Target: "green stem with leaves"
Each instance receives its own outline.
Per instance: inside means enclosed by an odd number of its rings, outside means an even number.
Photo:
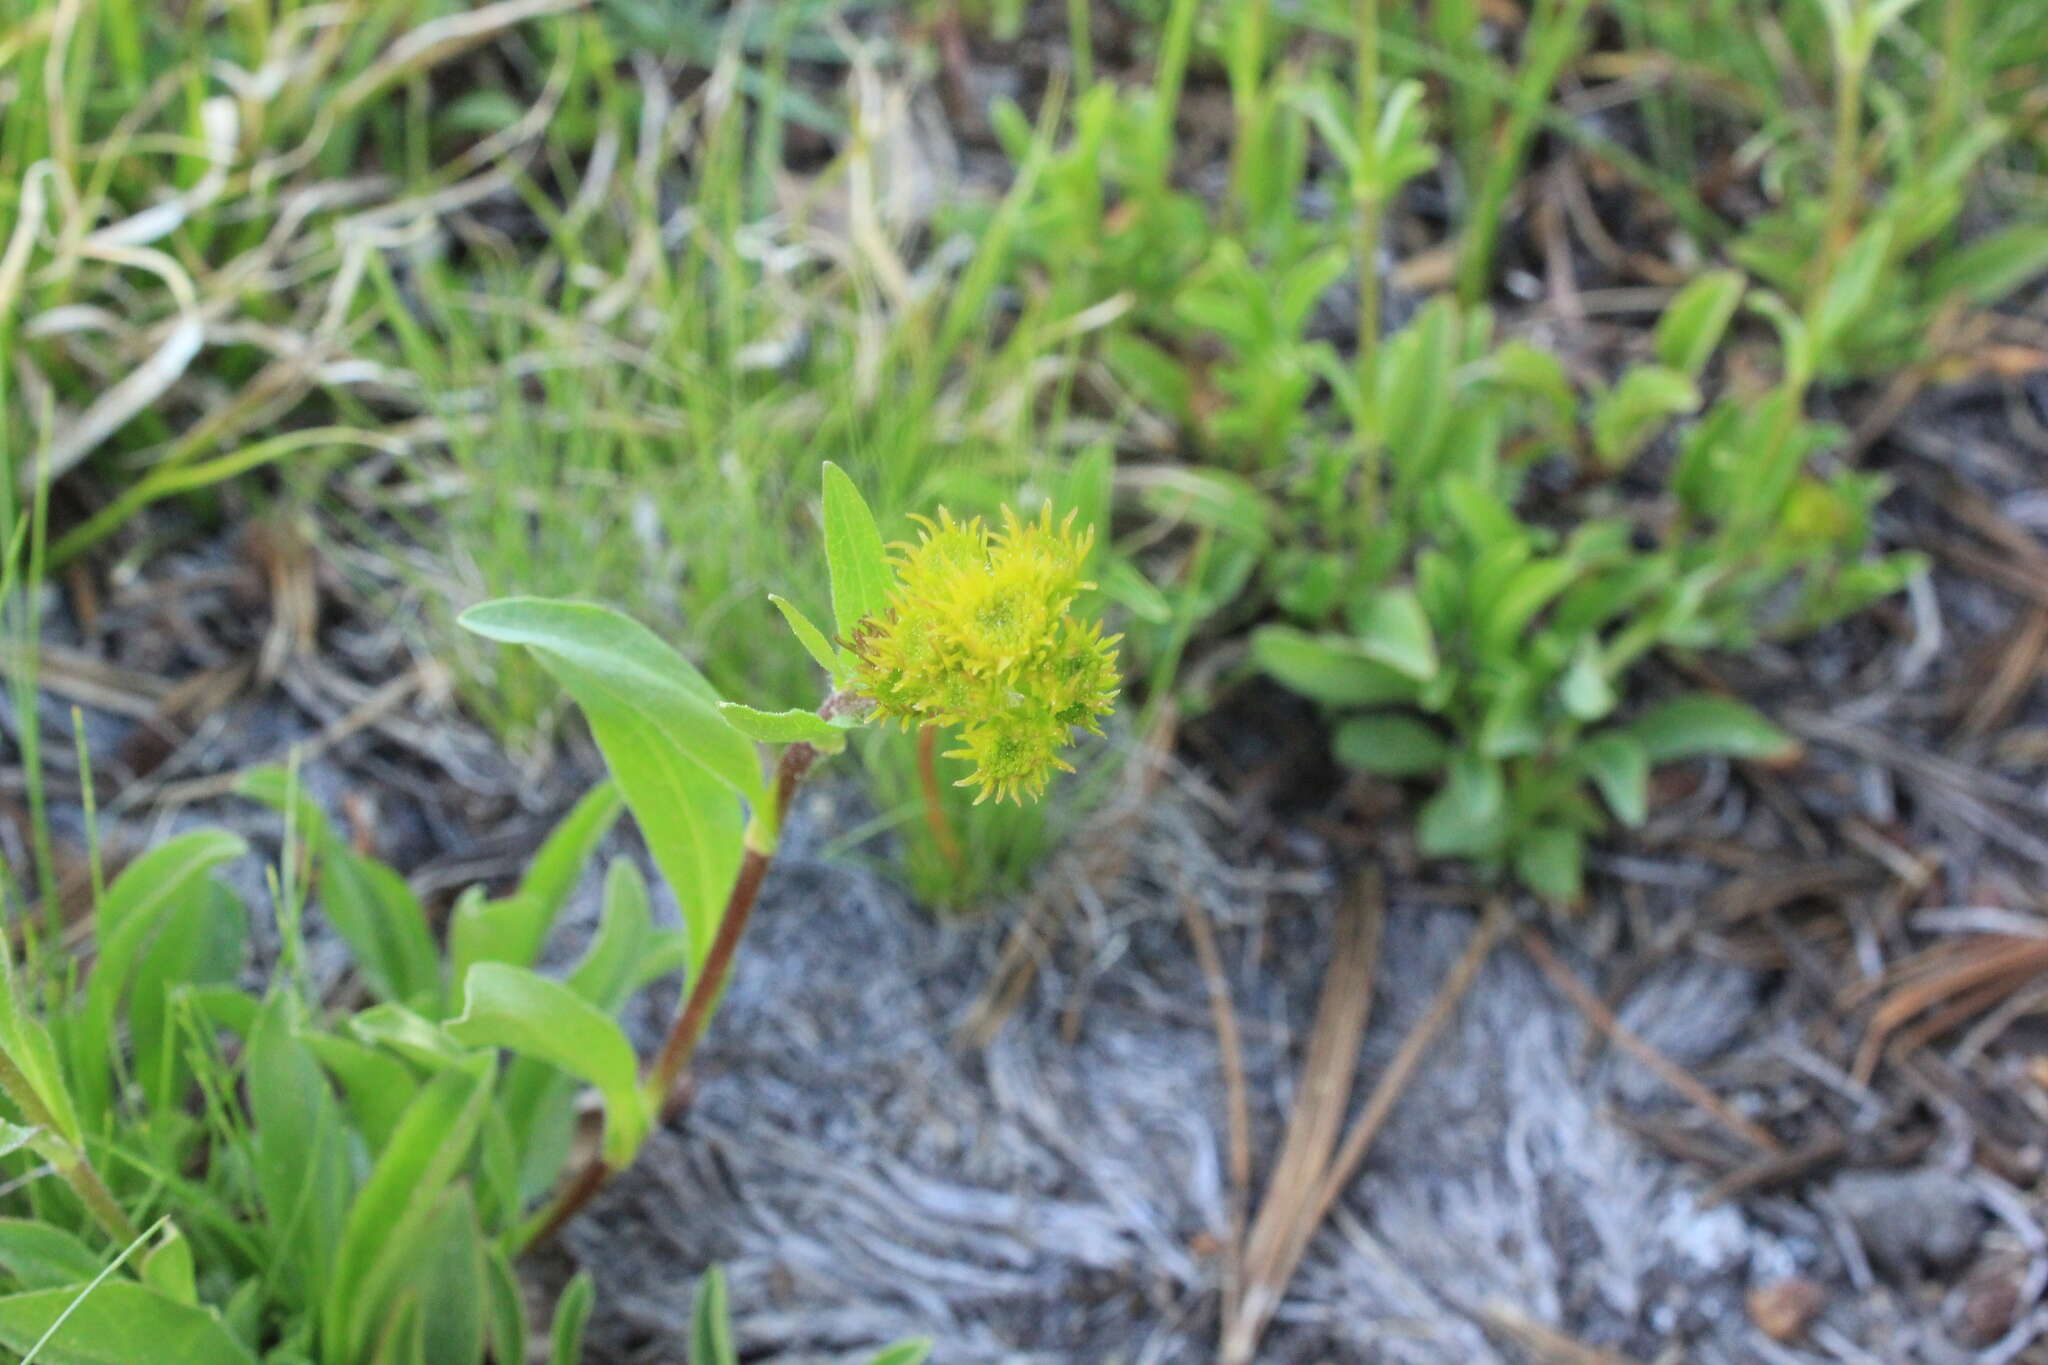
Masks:
[[[1825,246],[1816,269],[1816,289],[1824,286],[1840,253],[1853,235],[1855,224],[1855,198],[1859,176],[1862,85],[1869,55],[1854,42],[1841,45],[1838,54],[1832,161],[1825,202],[1826,228]]]
[[[83,1151],[69,1142],[58,1122],[30,1080],[5,1050],[0,1048],[0,1088],[13,1101],[30,1127],[42,1130],[44,1148],[52,1164],[103,1230],[117,1243],[134,1242],[139,1233],[100,1178]]]
[[[1380,180],[1381,167],[1360,165],[1360,182],[1354,189],[1356,213],[1355,245],[1358,279],[1357,371],[1361,399],[1369,408],[1380,336],[1381,297],[1378,264],[1385,212],[1384,190]],[[1380,115],[1380,0],[1356,0],[1356,134],[1360,158],[1374,157],[1375,131]],[[1369,534],[1380,521],[1382,472],[1379,434],[1367,423],[1359,423],[1359,515]]]
[[[665,1123],[685,1108],[691,1092],[687,1071],[728,983],[737,951],[777,848],[785,816],[796,791],[821,753],[808,742],[788,744],[778,761],[770,809],[757,813],[749,828],[742,861],[709,950],[657,1054],[643,1074],[643,1090]],[[519,1251],[549,1239],[590,1201],[618,1171],[594,1152],[583,1167],[561,1187],[552,1201],[524,1229],[517,1240]],[[823,709],[828,715],[838,694]]]
[[[1359,325],[1358,358],[1362,382],[1369,382],[1371,362],[1379,340],[1380,294],[1377,261],[1383,225],[1384,202],[1376,181],[1372,186],[1361,186],[1357,198],[1357,244],[1359,279]],[[1372,147],[1379,114],[1380,58],[1379,0],[1356,0],[1357,134],[1361,148]]]

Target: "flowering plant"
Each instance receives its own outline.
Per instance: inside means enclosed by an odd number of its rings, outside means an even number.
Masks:
[[[658,1054],[639,1069],[637,1083],[602,1087],[607,1138],[529,1223],[524,1241],[543,1237],[569,1218],[634,1154],[654,1122],[679,1110],[689,1094],[689,1064],[720,999],[794,793],[819,758],[843,751],[850,730],[876,721],[922,731],[928,818],[943,827],[929,758],[937,732],[957,729],[969,785],[980,800],[1036,798],[1067,763],[1062,756],[1077,730],[1096,734],[1117,693],[1115,639],[1075,611],[1093,531],[1045,511],[1029,521],[1006,509],[999,523],[921,518],[918,540],[886,547],[870,510],[843,470],[824,466],[823,521],[836,638],[829,637],[786,599],[770,597],[831,684],[818,708],[768,711],[721,699],[696,669],[639,623],[601,606],[535,599],[506,599],[472,608],[462,624],[488,638],[528,648],[577,700],[622,794],[683,909],[688,991]],[[502,964],[472,969],[465,1017],[484,986],[503,996]],[[528,1030],[505,1030],[504,1047],[557,1036],[547,1021],[530,1019]],[[771,775],[764,775],[756,744],[778,749]]]

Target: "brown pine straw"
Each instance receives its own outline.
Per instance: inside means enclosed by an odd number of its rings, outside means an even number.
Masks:
[[[1236,1277],[1244,1236],[1252,1166],[1249,1100],[1241,1037],[1222,960],[1210,920],[1198,898],[1183,886],[1178,897],[1208,992],[1226,1095],[1229,1175],[1232,1206],[1226,1244],[1224,1297],[1226,1318],[1235,1304],[1238,1288]]]
[[[1350,1182],[1432,1044],[1452,1018],[1460,1001],[1512,922],[1505,899],[1490,899],[1460,958],[1447,975],[1428,1011],[1408,1034],[1338,1146],[1335,1141],[1351,1096],[1356,1065],[1369,1012],[1384,911],[1384,890],[1377,871],[1369,868],[1355,881],[1340,908],[1332,960],[1325,978],[1303,1070],[1303,1084],[1263,1201],[1227,1282],[1218,1358],[1222,1365],[1249,1365],[1316,1231]]]
[[[2048,974],[2048,940],[2018,935],[1990,934],[1958,944],[1942,944],[1908,958],[1891,969],[1880,984],[1889,990],[1873,1014],[1850,1073],[1859,1084],[1869,1084],[1889,1043],[1896,1035],[1897,1052],[1906,1052],[1994,1008],[2004,999]],[[1906,1031],[1905,1024],[1926,1014],[1922,1026]]]

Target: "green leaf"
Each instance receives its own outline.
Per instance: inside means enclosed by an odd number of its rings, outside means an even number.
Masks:
[[[1491,857],[1497,855],[1507,833],[1506,788],[1499,763],[1473,754],[1460,754],[1453,756],[1444,786],[1425,804],[1418,820],[1418,841],[1423,852],[1430,857]]]
[[[638,1083],[638,1061],[624,1033],[612,1019],[564,985],[519,968],[485,962],[472,968],[465,981],[465,1011],[445,1027],[452,1038],[474,1047],[502,1047],[549,1063],[593,1085],[603,1098],[606,1115],[603,1149],[605,1161],[617,1170],[629,1165],[653,1120]]]
[[[1808,318],[1814,346],[1821,358],[1831,354],[1840,338],[1863,317],[1875,295],[1891,250],[1892,227],[1889,221],[1880,217],[1858,232],[1840,256]]]
[[[752,801],[764,795],[765,785],[754,749],[717,716],[718,694],[694,666],[637,621],[609,608],[587,603],[531,598],[509,598],[480,604],[463,613],[458,624],[489,639],[527,647],[585,704],[583,690],[640,712],[678,752]]]
[[[273,1237],[280,1275],[299,1295],[314,1296],[326,1281],[338,1250],[353,1182],[340,1107],[315,1056],[298,1035],[297,998],[274,994],[265,1004],[247,1041],[245,1070],[251,1125],[249,1152],[265,1221]]]
[[[256,1365],[254,1358],[214,1312],[175,1301],[139,1282],[111,1277],[97,1284],[38,1290],[0,1297],[0,1345],[24,1355],[61,1319],[63,1323],[35,1357],[39,1365]]]
[[[1610,810],[1626,827],[1639,827],[1646,817],[1650,759],[1640,740],[1621,730],[1611,730],[1584,741],[1577,754],[1579,766],[1597,787]]]
[[[374,1352],[368,1365],[432,1365],[425,1353],[421,1295],[418,1290],[408,1287],[396,1295],[381,1317]]]
[[[25,1147],[31,1146],[40,1134],[40,1130],[0,1119],[0,1159],[9,1156]]]
[[[1577,395],[1561,362],[1551,353],[1519,340],[1510,340],[1500,345],[1491,359],[1497,383],[1536,402],[1547,425],[1554,430],[1568,429],[1574,421],[1578,405]]]
[[[1659,366],[1638,366],[1627,371],[1613,389],[1599,397],[1589,423],[1595,451],[1609,468],[1618,468],[1630,462],[1672,418],[1696,411],[1702,402],[1696,385],[1684,372]]]
[[[1598,720],[1612,711],[1619,700],[1602,667],[1598,648],[1588,639],[1577,649],[1558,686],[1558,697],[1567,714],[1580,721]]]
[[[1101,576],[1100,587],[1105,596],[1145,623],[1157,626],[1170,624],[1176,617],[1174,603],[1127,559],[1120,557],[1109,561]]]
[[[737,1365],[737,1357],[732,1336],[723,1271],[714,1264],[705,1270],[700,1282],[692,1323],[690,1365]]]
[[[1499,491],[1473,478],[1461,475],[1445,477],[1432,490],[1441,500],[1444,511],[1461,532],[1475,553],[1504,552],[1517,545],[1526,545],[1530,535]]]
[[[155,940],[142,953],[133,970],[125,1010],[134,1076],[150,1109],[165,1112],[184,1103],[194,1078],[187,1038],[173,1014],[177,1002],[195,990],[230,986],[240,975],[247,949],[248,915],[242,901],[214,878],[207,878],[199,894],[188,897],[165,920]]]
[[[96,911],[95,929],[104,963],[109,944],[157,918],[191,890],[210,869],[243,856],[249,850],[242,838],[223,830],[203,830],[169,839],[133,861],[107,890]]]
[[[501,1365],[523,1365],[528,1359],[528,1337],[523,1289],[503,1248],[492,1246],[485,1251],[488,1275],[490,1348],[493,1359]],[[569,1365],[580,1365],[572,1356]]]
[[[272,766],[250,771],[237,784],[238,793],[276,808],[290,817],[295,835],[304,840],[320,860],[320,907],[351,949],[365,979],[379,999],[428,1004],[438,998],[442,985],[440,963],[424,910],[402,877],[388,866],[355,852],[320,808],[286,770]]]
[[[400,874],[384,863],[359,855],[339,844],[330,844],[321,855],[320,903],[329,920],[354,951],[365,978],[379,999],[438,1005],[442,987],[441,966],[423,905]]]
[[[1705,273],[1686,286],[1670,303],[1655,328],[1655,349],[1658,360],[1669,369],[1696,380],[1708,364],[1741,302],[1747,284],[1743,275],[1738,271],[1722,270]]]
[[[50,1223],[24,1218],[0,1218],[0,1269],[28,1290],[51,1288],[88,1282],[103,1269],[103,1259],[74,1235]]]
[[[1449,749],[1438,730],[1421,720],[1405,713],[1389,712],[1351,718],[1338,727],[1334,739],[1334,752],[1341,763],[1386,777],[1412,777],[1442,771],[1449,759]]]
[[[1271,538],[1275,507],[1249,480],[1217,470],[1173,466],[1147,470],[1138,490],[1141,504],[1157,515],[1212,529],[1242,544],[1263,548]]]
[[[530,645],[578,700],[657,862],[683,907],[695,965],[707,953],[742,856],[742,814],[729,789],[738,790],[761,812],[768,806],[755,745],[717,714],[717,697],[694,669],[637,623],[604,608],[514,599],[471,609],[462,622],[492,638]]]
[[[247,844],[237,836],[221,830],[204,830],[172,838],[134,860],[108,888],[95,913],[95,934],[98,958],[86,988],[82,1010],[65,1030],[71,1058],[71,1095],[89,1127],[98,1128],[112,1105],[114,1077],[107,1060],[113,1055],[117,1019],[137,964],[167,925],[204,912],[208,872],[247,853]],[[60,1099],[53,1111],[61,1116],[70,1113],[70,1099]],[[54,1073],[46,1081],[62,1088]],[[44,1080],[31,1074],[40,1091]],[[63,1135],[76,1143],[76,1134]]]
[[[197,1305],[197,1281],[192,1247],[175,1225],[166,1223],[155,1244],[143,1255],[138,1273],[144,1283],[166,1297],[186,1305]]]
[[[41,1019],[24,1011],[10,951],[0,951],[0,1048],[20,1077],[8,1082],[8,1094],[20,1108],[40,1103],[56,1132],[37,1130],[30,1143],[55,1161],[71,1160],[82,1139],[76,1108],[57,1057],[56,1044]],[[91,1061],[104,1070],[104,1053]],[[15,1095],[14,1086],[25,1085],[27,1094]]]
[[[1375,659],[1369,658],[1350,636],[1312,635],[1291,627],[1267,626],[1253,632],[1250,651],[1256,665],[1287,687],[1311,699],[1333,706],[1372,706],[1413,700],[1417,691],[1414,681]]]
[[[1502,585],[1473,604],[1475,618],[1481,622],[1479,649],[1483,658],[1512,663],[1522,652],[1520,636],[1534,618],[1560,594],[1581,577],[1581,567],[1568,557],[1558,556],[1537,559],[1513,569]]]
[[[794,635],[817,664],[836,681],[843,675],[839,662],[829,640],[797,607],[779,595],[769,594],[769,600],[776,606]]]
[[[594,1283],[588,1271],[579,1271],[565,1288],[557,1302],[552,1322],[550,1365],[581,1365],[584,1331],[593,1307],[595,1295]]]
[[[466,1165],[492,1091],[492,1068],[483,1064],[472,1068],[451,1067],[435,1075],[421,1090],[351,1206],[335,1266],[321,1303],[323,1353],[346,1359],[358,1359],[371,1348],[379,1324],[386,1321],[402,1286],[402,1272],[409,1266],[448,1186]]]
[[[922,1365],[929,1357],[934,1345],[929,1339],[907,1339],[889,1346],[870,1359],[867,1365]]]
[[[1484,710],[1476,738],[1478,752],[1487,758],[1500,759],[1529,755],[1541,749],[1545,738],[1540,710],[1538,678],[1528,673],[1515,673],[1502,681]]]
[[[1364,172],[1364,152],[1359,142],[1350,111],[1334,83],[1325,78],[1289,82],[1284,88],[1284,99],[1308,119],[1329,145],[1333,154],[1350,179],[1357,181]]]
[[[1090,569],[1099,564],[1106,552],[1113,510],[1115,466],[1114,448],[1108,440],[1091,443],[1075,455],[1060,480],[1056,505],[1074,516],[1078,525],[1097,529],[1098,534],[1091,548],[1088,564]]]
[[[239,1341],[253,1350],[257,1347],[263,1332],[262,1318],[269,1301],[269,1285],[263,1276],[255,1275],[243,1280],[228,1293],[221,1314],[223,1320]],[[289,1365],[302,1357],[293,1357],[285,1347],[270,1352],[265,1365]],[[310,1326],[302,1321],[300,1333],[310,1336]]]
[[[451,1039],[441,1024],[403,1006],[387,1003],[362,1009],[347,1019],[347,1026],[360,1040],[373,1046],[387,1048],[429,1074],[452,1069],[474,1069],[479,1063],[478,1055]]]
[[[1568,825],[1538,825],[1524,835],[1515,852],[1516,874],[1526,886],[1553,903],[1569,907],[1579,902],[1583,894],[1583,837],[1578,830]]]
[[[1162,348],[1128,331],[1111,329],[1099,342],[1101,359],[1110,374],[1140,407],[1151,409],[1177,421],[1186,421],[1192,411],[1193,387],[1186,364]]]
[[[841,643],[852,642],[862,621],[886,613],[892,579],[886,549],[872,512],[849,476],[837,464],[826,462],[823,467],[823,528],[835,622]]]
[[[2048,224],[2035,223],[2008,227],[1947,256],[1930,270],[1927,283],[1929,294],[1936,299],[1959,293],[1979,305],[1998,302],[2035,277],[2048,272]]]
[[[452,977],[459,981],[476,962],[494,961],[529,967],[538,959],[548,935],[594,853],[625,807],[618,783],[605,780],[584,795],[544,841],[515,892],[500,900],[486,900],[480,892],[462,896],[448,922]]]
[[[523,1184],[522,1151],[502,1103],[488,1109],[478,1134],[478,1149],[474,1167],[473,1180],[479,1225],[503,1229],[517,1221],[529,1202],[530,1190]],[[573,1112],[573,1095],[565,1093],[561,1103]]]
[[[600,844],[615,824],[623,808],[623,799],[616,783],[604,780],[591,788],[558,823],[534,855],[514,895],[530,903],[549,924],[567,902]],[[530,965],[530,959],[515,965]]]
[[[736,703],[726,702],[720,705],[720,713],[736,730],[759,742],[773,744],[810,743],[823,752],[834,753],[844,749],[847,731],[811,711],[798,708],[775,712],[767,712]]]
[[[1716,694],[1696,693],[1675,698],[1658,705],[1629,723],[1625,730],[1641,744],[1649,764],[1656,764],[1693,756],[1717,755],[1777,762],[1792,759],[1800,750],[1795,741],[1742,701]]]
[[[1383,344],[1375,370],[1373,397],[1379,432],[1403,488],[1416,487],[1435,471],[1445,432],[1450,424],[1453,406],[1453,374],[1457,357],[1458,330],[1454,305],[1445,298],[1427,305],[1413,323]]]
[[[412,1277],[419,1286],[422,1304],[428,1308],[421,1315],[422,1358],[429,1365],[481,1365],[490,1329],[486,1261],[475,1206],[467,1187],[459,1182],[446,1194],[418,1246],[420,1265]]]
[[[339,1035],[315,1031],[298,1034],[299,1040],[341,1087],[344,1102],[357,1129],[372,1152],[381,1150],[401,1122],[405,1111],[417,1093],[416,1073],[402,1060],[376,1048]]]
[[[615,859],[607,870],[600,923],[586,951],[566,979],[567,987],[606,1014],[612,1014],[636,991],[649,982],[685,967],[687,956],[679,934],[655,928],[647,888],[637,866],[626,858]]]
[[[1403,587],[1383,589],[1364,599],[1348,619],[1361,653],[1418,683],[1428,682],[1438,672],[1439,662],[1431,625],[1413,590]]]

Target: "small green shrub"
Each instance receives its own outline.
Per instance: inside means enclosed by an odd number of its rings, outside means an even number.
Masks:
[[[1781,758],[1791,741],[1729,696],[1691,694],[1623,718],[1635,667],[1654,649],[1721,650],[1813,630],[1897,590],[1920,565],[1915,555],[1869,556],[1870,513],[1886,484],[1850,469],[1822,476],[1810,466],[1841,434],[1803,417],[1804,374],[1796,370],[1764,395],[1726,396],[1701,415],[1698,382],[1745,295],[1739,276],[1708,274],[1673,301],[1655,335],[1655,356],[1625,371],[1611,386],[1581,395],[1554,359],[1521,343],[1494,344],[1487,315],[1438,300],[1376,352],[1359,384],[1340,384],[1343,406],[1384,462],[1384,482],[1362,483],[1379,460],[1330,461],[1289,502],[1295,532],[1273,556],[1273,596],[1298,623],[1265,625],[1251,643],[1259,667],[1337,713],[1336,754],[1364,771],[1434,784],[1417,822],[1422,851],[1506,871],[1558,902],[1579,898],[1584,840],[1613,817],[1631,825],[1645,818],[1647,775],[1656,764],[1699,753]],[[1563,525],[1527,518],[1539,474],[1580,482]],[[1785,330],[1788,353],[1801,354],[1805,326],[1768,295],[1749,300]],[[1655,500],[1629,502],[1628,486],[1658,490]]]

